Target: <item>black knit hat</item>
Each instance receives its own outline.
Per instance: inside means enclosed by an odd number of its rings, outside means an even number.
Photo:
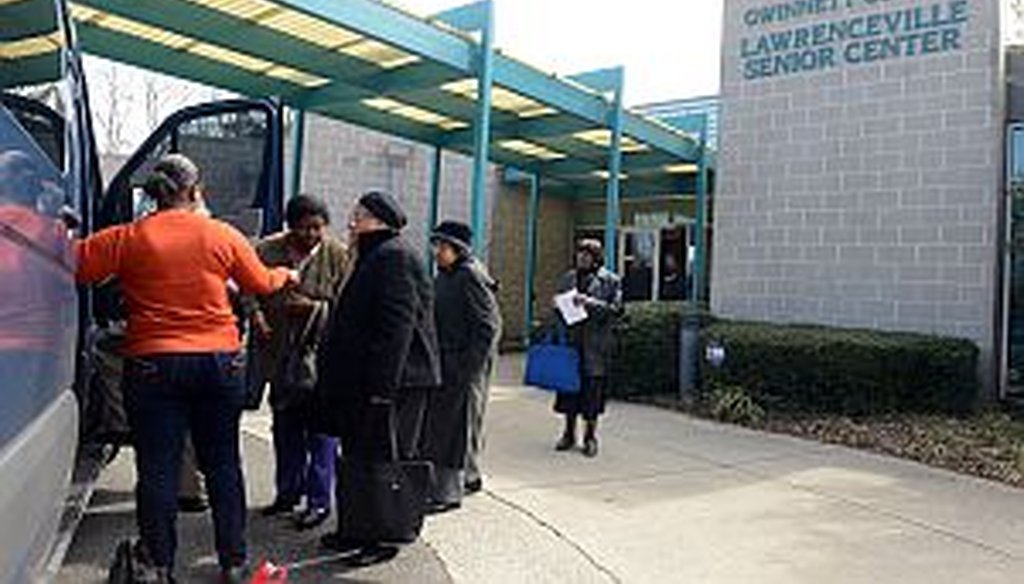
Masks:
[[[395,230],[401,230],[407,225],[407,217],[398,202],[388,193],[376,191],[372,191],[365,194],[359,199],[358,204],[363,207],[375,217],[389,227]]]
[[[467,225],[463,223],[455,221],[444,221],[434,228],[430,238],[431,242],[445,242],[450,244],[463,253],[470,253],[472,248],[473,233],[471,228]]]

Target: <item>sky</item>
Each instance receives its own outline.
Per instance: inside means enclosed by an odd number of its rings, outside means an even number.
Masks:
[[[719,92],[721,28],[723,0],[495,0],[496,46],[508,54],[549,72],[564,75],[622,65],[626,72],[625,102],[628,106],[714,94]],[[162,118],[186,104],[217,98],[210,90],[163,78],[154,83],[160,98],[159,111],[146,115],[145,80],[156,78],[135,68],[114,65],[98,59],[88,59],[86,64],[101,150],[132,151],[150,131],[149,124],[139,121],[148,118]],[[389,0],[417,14],[428,15],[462,4],[462,0]],[[110,97],[112,91],[118,92],[120,114],[106,119],[131,120],[118,129],[116,143],[111,149],[103,113],[111,113]]]
[[[568,75],[577,72],[622,65],[626,70],[626,104],[635,105],[719,93],[720,57],[723,0],[495,0],[496,45],[507,53],[550,72]],[[459,0],[392,0],[418,14],[432,14],[459,4]]]

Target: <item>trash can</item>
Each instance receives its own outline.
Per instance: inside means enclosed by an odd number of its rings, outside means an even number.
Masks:
[[[680,322],[679,337],[679,397],[685,403],[692,403],[698,397],[700,381],[700,352],[702,319],[700,313],[691,312],[683,315]]]

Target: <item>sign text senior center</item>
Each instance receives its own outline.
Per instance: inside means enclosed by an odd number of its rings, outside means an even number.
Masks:
[[[754,80],[955,51],[963,48],[965,28],[971,17],[969,0],[950,0],[939,2],[923,2],[913,7],[891,8],[892,0],[797,0],[754,7],[744,12],[742,17],[749,34],[741,39],[740,53],[744,79]]]

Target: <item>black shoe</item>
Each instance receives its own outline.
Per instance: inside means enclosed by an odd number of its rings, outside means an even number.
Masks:
[[[185,513],[203,513],[209,509],[209,502],[203,497],[178,497],[178,507],[180,512]]]
[[[320,538],[320,543],[322,547],[338,553],[353,553],[362,551],[368,545],[364,542],[347,538],[336,532],[332,532],[324,535]]]
[[[169,568],[155,567],[144,565],[135,565],[134,572],[133,582],[142,582],[148,584],[177,584]]]
[[[330,516],[330,509],[314,508],[312,509],[307,509],[296,517],[295,521],[297,529],[304,530],[315,529],[324,523]]]
[[[377,544],[370,544],[362,549],[359,553],[344,559],[342,563],[351,568],[364,568],[389,561],[397,556],[400,550],[395,546],[388,546]]]
[[[293,512],[296,505],[296,503],[276,499],[272,504],[262,509],[260,514],[264,517],[272,517],[283,514]]]
[[[556,444],[555,450],[561,452],[572,450],[576,446],[576,442],[575,437],[569,434],[563,434],[563,435]]]
[[[596,439],[592,437],[585,439],[583,449],[583,455],[589,458],[595,458],[598,454],[598,443]]]
[[[455,510],[461,508],[461,502],[435,502],[428,505],[426,512],[429,514],[439,514]]]
[[[482,479],[476,479],[465,483],[464,488],[465,495],[472,495],[482,491],[483,487]]]
[[[249,571],[246,565],[240,565],[228,568],[222,568],[220,574],[220,584],[243,584],[249,582]]]

